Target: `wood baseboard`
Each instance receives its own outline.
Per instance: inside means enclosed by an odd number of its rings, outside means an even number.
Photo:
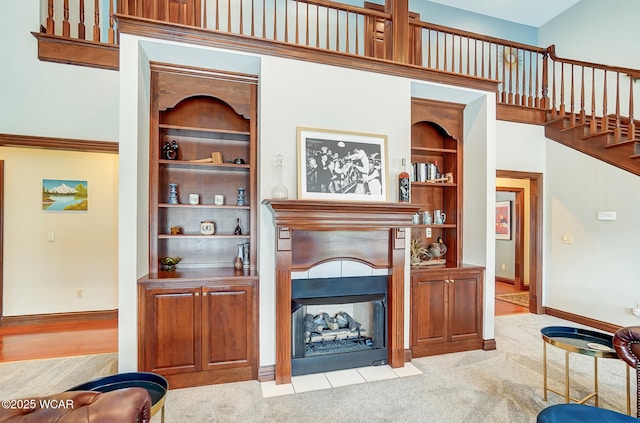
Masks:
[[[543,313],[566,320],[591,327],[595,328],[602,331],[614,334],[618,330],[623,327],[616,325],[610,323],[588,318],[582,316],[548,307],[544,307]]]
[[[494,339],[483,339],[482,344],[482,349],[486,351],[492,350],[496,350],[497,348],[496,340]]]
[[[98,320],[118,320],[118,310],[105,310],[103,311],[75,312],[65,313],[42,314],[30,315],[6,316],[0,317],[0,327],[32,325],[75,322],[82,322]]]
[[[275,365],[269,365],[267,366],[263,366],[259,367],[258,372],[258,381],[260,382],[264,382],[271,381],[275,380]]]

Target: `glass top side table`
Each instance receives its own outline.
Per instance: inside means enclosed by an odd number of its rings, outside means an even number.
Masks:
[[[565,403],[576,402],[582,404],[594,397],[595,406],[599,406],[598,389],[598,358],[620,359],[612,344],[612,336],[605,333],[573,327],[557,326],[550,326],[541,329],[544,351],[543,349],[544,365],[543,369],[544,377],[544,401],[547,401],[547,393],[552,392],[565,397]],[[570,397],[570,384],[569,353],[576,353],[594,357],[594,390],[582,398],[578,399]],[[560,392],[548,387],[547,376],[547,343],[565,351],[565,391]],[[626,374],[626,386],[627,414],[631,416],[630,397],[630,378],[629,367],[625,362]]]

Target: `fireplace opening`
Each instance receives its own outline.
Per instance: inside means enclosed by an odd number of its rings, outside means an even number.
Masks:
[[[299,375],[374,365],[387,364],[387,290],[388,276],[376,276],[304,279],[292,280],[292,375]]]

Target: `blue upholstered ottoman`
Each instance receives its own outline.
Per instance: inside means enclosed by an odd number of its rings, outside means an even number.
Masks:
[[[639,419],[614,411],[583,404],[557,404],[544,409],[537,415],[537,423],[569,423],[573,422],[586,423],[615,423],[619,422],[638,423]]]

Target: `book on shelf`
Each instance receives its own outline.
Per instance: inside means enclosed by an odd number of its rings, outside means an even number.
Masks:
[[[440,176],[437,164],[437,162],[433,163],[427,162],[416,162],[412,164],[412,171],[411,178],[412,182],[425,182],[438,179]]]

